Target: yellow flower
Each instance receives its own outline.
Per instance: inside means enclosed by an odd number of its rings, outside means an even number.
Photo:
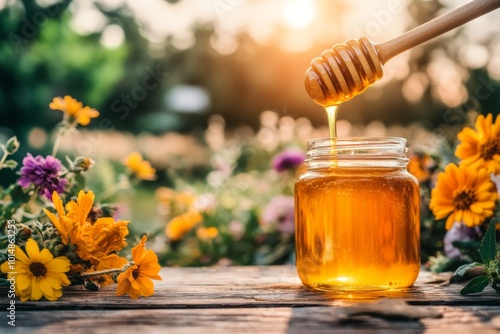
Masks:
[[[199,227],[196,232],[198,239],[206,241],[209,240],[214,239],[218,234],[218,229],[215,227]]]
[[[454,222],[460,222],[470,227],[481,225],[484,220],[492,215],[498,195],[486,169],[478,170],[467,168],[461,164],[459,168],[454,164],[449,164],[438,176],[438,181],[431,194],[430,208],[438,221],[448,216],[446,223],[446,229],[450,229]]]
[[[83,107],[82,103],[71,97],[66,95],[64,98],[59,97],[55,97],[49,105],[50,109],[55,110],[59,110],[63,112],[68,118],[70,123],[76,122],[83,126],[89,125],[91,119],[99,116],[99,112],[89,106]]]
[[[71,284],[65,273],[69,271],[70,262],[66,257],[62,256],[54,258],[48,249],[39,250],[38,244],[31,238],[26,241],[26,253],[16,245],[15,254],[16,260],[14,265],[4,262],[1,267],[2,272],[6,273],[11,272],[17,272],[14,276],[15,280],[16,295],[20,297],[21,301],[32,300],[39,300],[43,296],[47,299],[53,301],[62,296],[62,287]]]
[[[123,162],[126,167],[138,178],[144,180],[154,180],[156,176],[156,170],[151,166],[150,162],[143,160],[142,155],[138,152],[133,152],[126,157]]]
[[[190,211],[183,214],[179,215],[175,217],[167,223],[165,231],[167,237],[172,241],[178,241],[187,233],[197,224],[201,222],[203,219],[202,215],[196,211]]]
[[[483,167],[487,168],[488,173],[498,174],[500,171],[500,114],[493,124],[493,116],[489,113],[486,117],[479,115],[475,124],[475,130],[469,127],[465,128],[458,135],[458,139],[462,142],[456,147],[455,155],[462,160],[460,164],[467,166],[473,169],[478,169]]]
[[[128,293],[131,298],[136,299],[140,296],[150,296],[154,294],[154,285],[151,279],[162,280],[159,275],[160,267],[157,255],[151,250],[146,250],[145,244],[147,237],[143,236],[140,242],[136,247],[132,248],[132,253],[133,265],[117,277],[118,284],[117,285],[116,295],[120,296]]]

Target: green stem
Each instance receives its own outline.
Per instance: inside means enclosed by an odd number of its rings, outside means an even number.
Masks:
[[[65,132],[64,129],[60,129],[62,130],[59,130],[57,135],[56,138],[53,149],[52,154],[53,157],[56,157],[57,152],[59,148],[61,140],[62,140],[63,134]]]
[[[4,145],[1,145],[2,151],[3,151],[3,155],[1,159],[0,160],[0,170],[2,169],[3,165],[7,158],[9,154],[8,153]]]
[[[118,183],[116,183],[109,187],[104,191],[100,194],[99,199],[100,201],[104,201],[104,200],[109,198],[114,195],[120,190],[128,189],[131,186],[128,184],[124,184],[124,183],[120,177],[119,178]]]

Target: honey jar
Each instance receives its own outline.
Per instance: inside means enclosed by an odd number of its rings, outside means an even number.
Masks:
[[[300,175],[295,183],[296,265],[299,277],[304,285],[313,289],[331,291],[376,290],[399,289],[411,286],[417,278],[420,267],[420,248],[419,187],[416,178],[407,171],[406,140],[402,138],[327,138],[309,140],[306,160],[307,171]]]

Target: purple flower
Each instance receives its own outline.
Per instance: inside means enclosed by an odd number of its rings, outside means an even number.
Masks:
[[[278,172],[282,172],[286,170],[293,170],[299,167],[304,161],[306,157],[305,153],[303,151],[296,149],[286,149],[280,153],[275,156],[272,160],[272,168]]]
[[[269,227],[276,227],[281,232],[287,234],[293,234],[295,226],[294,217],[294,198],[291,196],[286,196],[280,195],[272,198],[270,202],[266,207],[263,212],[261,219],[264,228]]]
[[[28,188],[33,183],[39,190],[39,195],[43,195],[48,199],[50,199],[54,190],[58,193],[63,193],[67,180],[59,178],[59,173],[62,168],[61,162],[56,158],[49,155],[45,159],[40,155],[33,157],[29,152],[23,160],[23,166],[20,171],[21,175],[17,183],[24,188]]]
[[[444,238],[444,247],[445,253],[448,258],[460,258],[462,255],[459,249],[453,246],[452,242],[459,241],[472,241],[480,239],[480,230],[478,226],[470,228],[463,224],[458,222],[455,222],[450,230],[448,230]]]

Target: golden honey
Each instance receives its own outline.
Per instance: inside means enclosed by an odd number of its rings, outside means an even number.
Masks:
[[[406,142],[403,138],[329,138],[308,141],[307,171],[300,176],[295,185],[296,243],[296,265],[299,276],[305,286],[321,290],[374,290],[397,289],[411,286],[416,279],[420,268],[419,188],[416,178],[407,172]]]
[[[360,94],[376,81],[382,78],[383,74],[383,65],[379,57],[377,48],[368,38],[363,37],[358,40],[350,40],[345,43],[336,44],[330,49],[324,51],[321,56],[313,59],[310,68],[306,71],[304,84],[307,92],[313,101],[323,106],[331,106],[347,101]]]

